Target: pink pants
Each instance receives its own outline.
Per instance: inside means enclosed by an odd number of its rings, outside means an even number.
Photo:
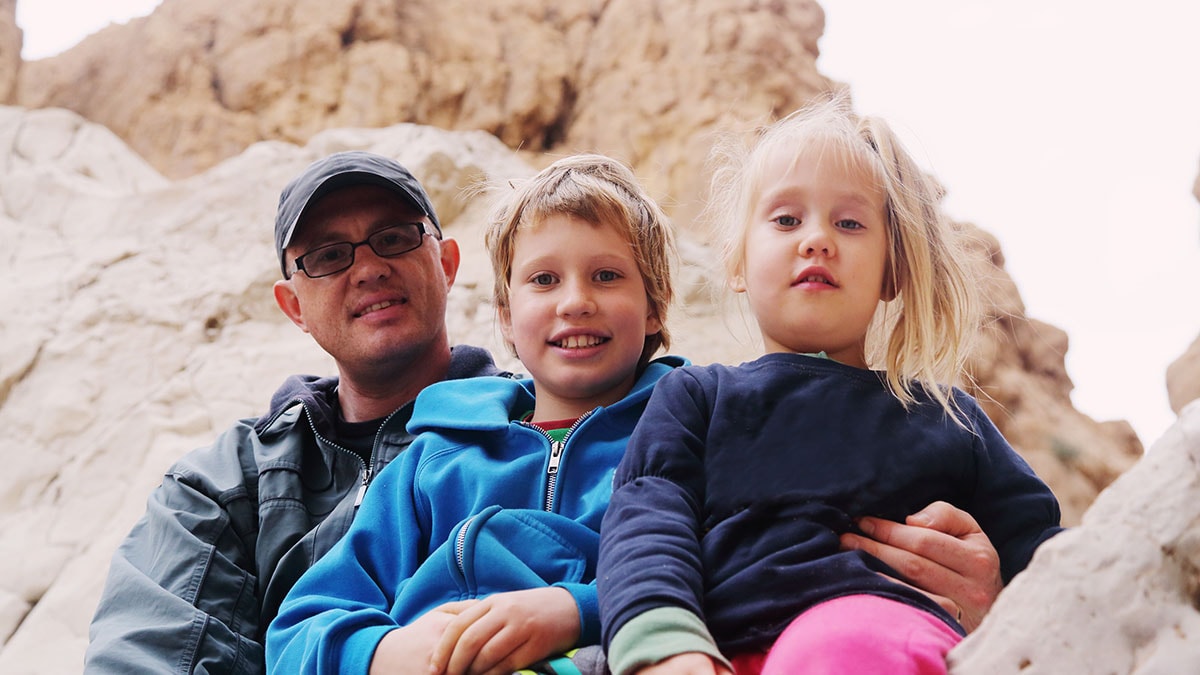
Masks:
[[[871,595],[854,595],[839,598],[814,606],[792,621],[767,652],[742,654],[731,659],[736,675],[806,675],[829,674],[946,675],[945,655],[963,638],[941,620],[928,612],[899,602]]]

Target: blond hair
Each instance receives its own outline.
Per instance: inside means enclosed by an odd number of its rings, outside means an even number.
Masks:
[[[672,268],[676,253],[674,237],[669,219],[655,201],[646,194],[629,168],[617,161],[601,155],[579,154],[558,160],[528,180],[515,184],[512,191],[500,200],[489,219],[485,240],[494,272],[494,303],[498,312],[509,311],[512,266],[517,232],[534,226],[553,215],[568,215],[598,226],[613,226],[630,243],[646,293],[650,311],[661,326],[660,331],[647,336],[639,365],[643,365],[660,349],[669,349],[670,337],[666,322],[668,308],[673,299]]]
[[[854,116],[844,96],[808,105],[764,129],[749,145],[734,138],[718,145],[713,155],[714,168],[708,213],[727,274],[738,277],[745,268],[745,236],[771,155],[782,150],[798,158],[807,150],[820,150],[820,162],[830,156],[864,175],[882,190],[888,233],[888,248],[884,300],[876,311],[868,336],[866,359],[869,367],[884,370],[887,387],[907,407],[917,400],[913,389],[920,382],[931,384],[923,388],[961,425],[961,414],[946,386],[963,377],[971,342],[980,324],[981,303],[970,277],[969,249],[963,235],[940,210],[941,187],[921,170],[887,124],[879,118]]]

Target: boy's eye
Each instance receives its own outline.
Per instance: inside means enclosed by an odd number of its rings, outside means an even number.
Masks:
[[[862,224],[857,221],[849,219],[845,219],[837,222],[836,224],[839,229],[854,230],[863,228]]]
[[[786,228],[793,228],[798,226],[801,224],[799,218],[794,216],[785,214],[774,218],[771,220],[781,227]]]
[[[540,273],[531,278],[531,283],[538,286],[545,286],[552,285],[555,281],[554,275],[547,273]]]
[[[611,270],[602,270],[596,273],[596,279],[601,282],[610,282],[617,281],[620,277],[618,272]]]

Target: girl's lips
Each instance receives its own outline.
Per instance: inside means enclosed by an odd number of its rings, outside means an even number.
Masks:
[[[839,286],[834,281],[832,275],[822,268],[807,268],[799,275],[795,279],[792,283],[793,286],[808,285],[821,285],[835,288]]]

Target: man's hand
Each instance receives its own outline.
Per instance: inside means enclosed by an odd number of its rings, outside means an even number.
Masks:
[[[434,651],[447,627],[456,619],[459,613],[480,602],[476,600],[466,600],[442,605],[426,613],[410,624],[388,632],[377,646],[372,658],[369,671],[370,675],[429,675]]]
[[[859,527],[868,537],[848,533],[840,536],[843,549],[864,551],[876,557],[897,571],[902,576],[900,580],[923,592],[949,612],[969,633],[978,626],[1003,587],[998,554],[975,520],[967,513],[944,502],[935,502],[907,518],[905,524],[869,517],[859,520]]]
[[[690,652],[673,656],[658,663],[638,670],[636,675],[732,675],[730,670],[715,661],[706,654],[695,652]]]
[[[446,626],[432,655],[430,672],[439,672],[448,675],[506,675],[548,656],[568,651],[578,641],[581,629],[578,609],[573,596],[563,588],[550,587],[496,594],[479,600],[455,616]]]

